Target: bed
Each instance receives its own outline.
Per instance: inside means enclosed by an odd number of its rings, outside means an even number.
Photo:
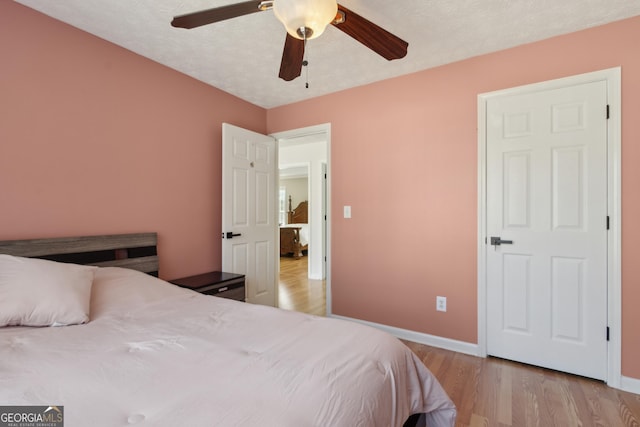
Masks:
[[[288,224],[281,225],[280,230],[280,256],[290,255],[297,259],[303,256],[304,252],[308,250],[309,236],[308,211],[308,201],[301,202],[295,209],[292,209],[292,199],[289,195],[288,204]]]
[[[24,304],[34,304],[39,308],[21,316],[23,324],[36,321],[46,310],[60,310],[55,298],[69,291],[64,287],[84,281],[81,293],[89,290],[86,319],[76,319],[77,324],[46,318],[58,327],[17,326],[9,318],[9,326],[0,327],[0,404],[5,405],[42,405],[63,408],[65,426],[120,426],[127,425],[170,426],[351,427],[454,426],[457,410],[433,375],[404,344],[382,331],[351,322],[293,312],[200,294],[171,284],[146,273],[157,273],[156,234],[145,234],[0,242],[0,261],[0,322],[7,322],[7,315]],[[46,261],[39,258],[78,262],[86,265]]]

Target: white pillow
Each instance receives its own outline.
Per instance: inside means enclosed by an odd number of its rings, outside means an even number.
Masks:
[[[89,320],[91,288],[96,267],[78,265],[31,258],[26,258],[0,254],[0,327],[13,325],[32,326],[60,326],[84,323]]]

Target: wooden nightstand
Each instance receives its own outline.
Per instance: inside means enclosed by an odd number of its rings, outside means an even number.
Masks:
[[[245,276],[241,274],[227,273],[225,272],[215,271],[202,274],[171,280],[170,282],[181,287],[188,288],[201,293],[245,302]]]

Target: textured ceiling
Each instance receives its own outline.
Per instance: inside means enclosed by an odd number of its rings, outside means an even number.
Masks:
[[[471,57],[607,23],[640,14],[640,1],[636,0],[365,0],[341,0],[341,4],[409,42],[408,54],[405,58],[389,62],[331,26],[318,38],[307,42],[308,69],[297,79],[287,83],[277,77],[285,36],[285,30],[271,11],[252,14],[190,30],[175,28],[169,24],[174,16],[237,2],[228,0],[16,0],[16,1],[202,81],[264,108],[270,108],[425,69]],[[309,81],[309,89],[305,88],[305,79]]]

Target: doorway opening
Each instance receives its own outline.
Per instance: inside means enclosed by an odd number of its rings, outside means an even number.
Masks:
[[[329,240],[329,185],[328,185],[330,125],[326,124],[274,134],[278,148],[279,180],[277,192],[278,198],[281,245],[279,252],[278,295],[278,307],[323,316],[330,313]],[[291,239],[296,243],[293,249]]]

